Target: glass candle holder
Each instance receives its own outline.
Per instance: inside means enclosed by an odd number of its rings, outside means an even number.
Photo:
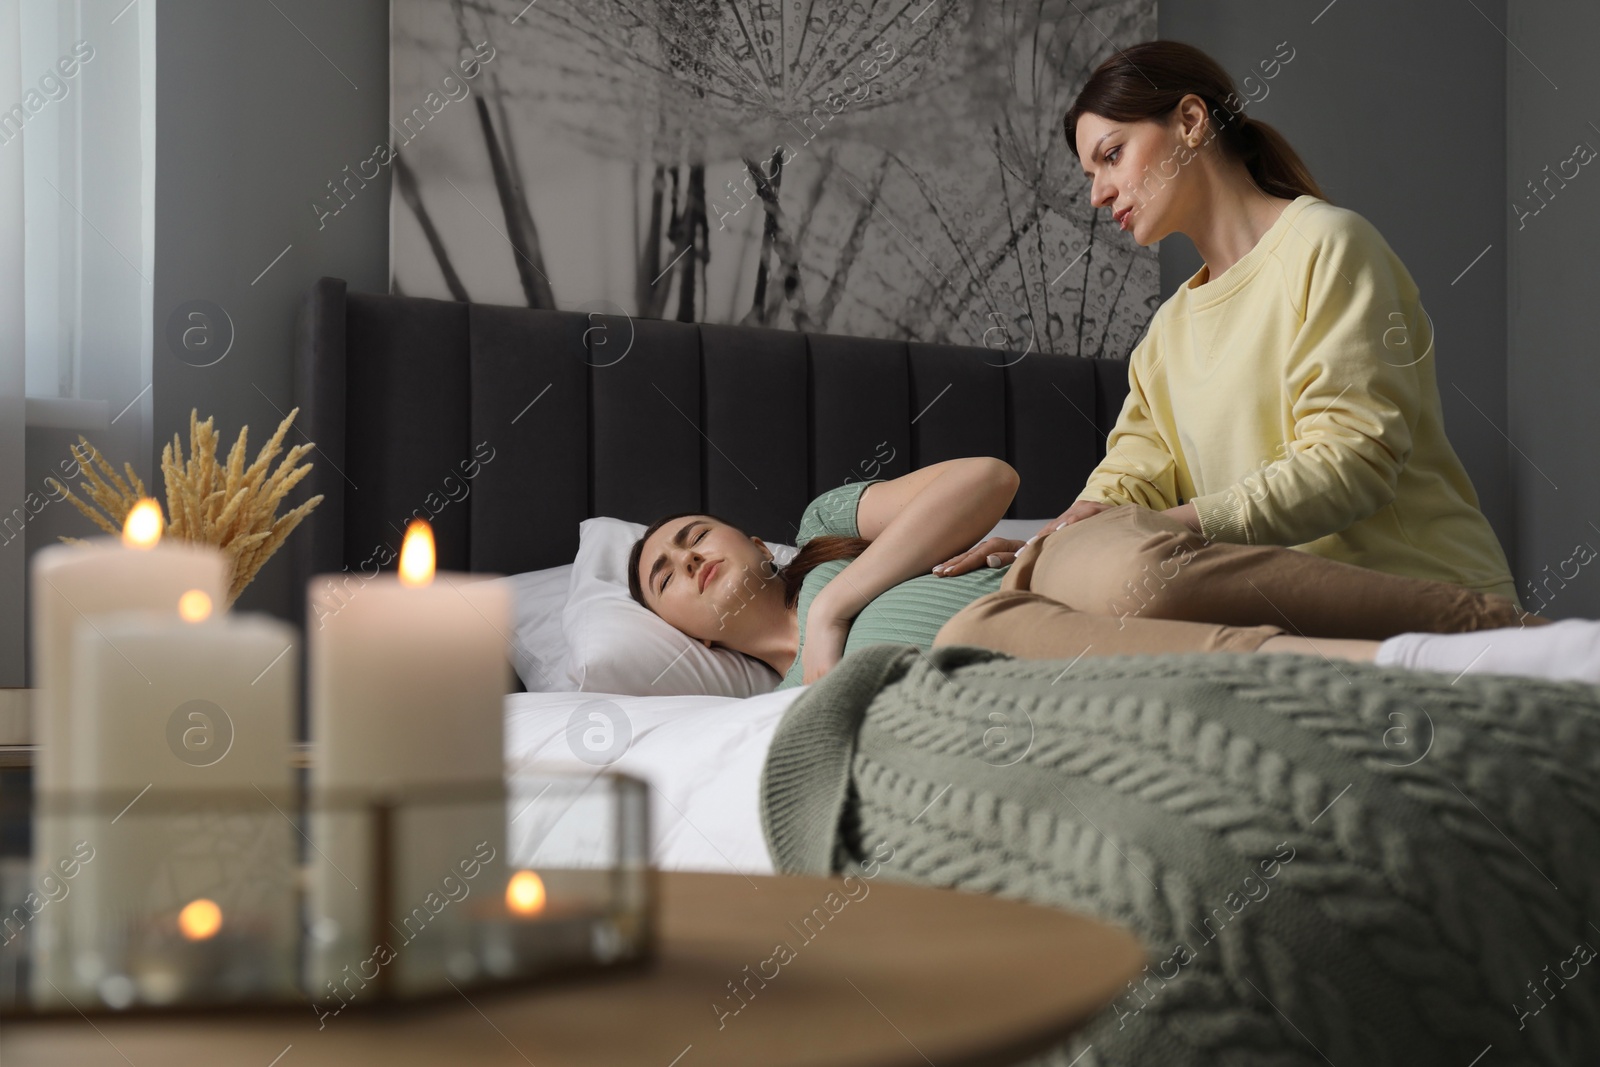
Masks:
[[[296,807],[288,790],[208,793],[149,790],[136,797],[76,795],[41,799],[34,818],[35,841],[56,846],[61,855],[37,855],[33,870],[42,872],[21,903],[29,928],[29,1001],[35,1009],[124,1009],[290,1002],[300,997],[296,976],[299,953],[298,868],[295,828],[284,813]]]
[[[327,797],[313,809],[312,886],[322,888],[310,915],[306,988],[320,1011],[341,1012],[350,1005],[441,993],[477,985],[526,981],[646,959],[652,948],[647,789],[641,781],[619,774],[589,775],[552,768],[519,772],[504,790],[432,789],[398,798]]]
[[[373,794],[308,795],[299,790],[147,791],[137,797],[59,794],[35,801],[34,840],[60,845],[62,857],[36,856],[25,877],[0,880],[8,939],[0,958],[0,1014],[128,1012],[280,1005],[302,1012],[308,998],[323,1022],[352,1008],[642,964],[653,956],[655,920],[647,786],[626,774],[533,767],[520,769],[506,781]],[[319,879],[339,892],[315,892]]]

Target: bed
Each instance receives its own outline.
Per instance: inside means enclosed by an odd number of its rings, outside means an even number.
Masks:
[[[326,495],[291,558],[297,583],[317,573],[370,570],[414,512],[434,522],[442,568],[506,575],[519,610],[510,651],[526,690],[506,698],[507,761],[514,771],[544,761],[629,771],[652,782],[654,859],[666,869],[856,874],[1006,894],[1094,913],[1135,928],[1151,950],[1148,972],[1073,1042],[1039,1063],[1473,1063],[1589,1063],[1600,1046],[1600,996],[1565,985],[1598,981],[1588,963],[1600,933],[1600,692],[1589,686],[1477,675],[1456,679],[1297,657],[1149,656],[1087,659],[1060,685],[1062,663],[1014,660],[982,649],[878,645],[852,654],[816,686],[781,691],[713,662],[686,674],[681,692],[642,696],[635,664],[605,661],[575,622],[585,577],[600,582],[638,526],[672,510],[710,510],[777,545],[789,544],[803,506],[824,489],[964,455],[1000,455],[1023,475],[1010,520],[1032,529],[1068,504],[1097,459],[1126,394],[1125,363],[356,294],[325,278],[307,292],[298,328],[296,382],[304,429],[320,451],[311,489]],[[512,843],[523,862],[581,862],[591,842],[549,816]],[[669,647],[644,654],[648,679]]]
[[[401,531],[413,513],[431,520],[441,569],[507,574],[518,616],[509,651],[525,692],[507,701],[510,758],[571,758],[570,745],[534,724],[564,722],[582,701],[561,695],[587,689],[643,723],[721,704],[679,692],[663,698],[608,691],[570,664],[563,620],[586,519],[608,520],[594,549],[614,558],[628,533],[670,511],[706,508],[778,546],[790,544],[803,509],[818,493],[853,478],[892,477],[943,459],[982,454],[1006,458],[1023,478],[1003,532],[1026,537],[1065,507],[1096,464],[1129,389],[1125,361],[617,317],[349,292],[342,279],[322,278],[307,290],[298,315],[295,360],[296,423],[317,448],[307,490],[325,497],[289,545],[292,589],[320,573],[370,574],[398,551]],[[667,869],[772,869],[763,848],[742,843],[737,864],[674,825],[672,806],[657,803],[657,856]],[[676,654],[669,646],[646,662],[651,676]]]
[[[349,292],[342,279],[323,278],[307,289],[297,319],[295,365],[296,425],[318,446],[307,491],[325,497],[289,545],[292,589],[320,573],[370,574],[397,553],[404,524],[414,513],[431,520],[441,569],[508,575],[519,616],[509,650],[525,692],[596,691],[643,717],[652,698],[604,691],[568,663],[568,640],[561,623],[585,520],[607,518],[612,559],[628,533],[670,511],[709,509],[775,545],[789,545],[804,507],[821,491],[854,478],[895,476],[940,460],[970,455],[1005,457],[1023,477],[1005,532],[1031,536],[1044,517],[1059,514],[1097,462],[1129,388],[1125,361],[663,321]],[[667,868],[726,868],[702,850],[680,856],[670,847],[659,856]],[[558,715],[569,706],[525,696],[511,700],[507,732],[546,703]],[[673,843],[669,809],[658,804],[658,845]],[[668,647],[647,662],[652,675],[674,657]],[[553,758],[564,750],[527,741],[523,748]],[[664,709],[693,708],[680,691]]]
[[[584,689],[627,704],[628,714],[648,718],[651,698],[616,692],[615,672],[573,668],[561,620],[587,520],[597,519],[595,551],[614,557],[629,533],[667,512],[705,508],[778,546],[791,544],[802,509],[820,492],[854,478],[893,477],[943,459],[986,454],[1007,459],[1023,478],[1003,532],[1026,537],[1066,506],[1096,464],[1129,389],[1125,361],[618,317],[349,292],[343,280],[324,277],[307,289],[297,319],[295,365],[296,425],[318,446],[307,491],[325,497],[289,545],[292,588],[302,589],[314,574],[370,574],[397,553],[404,524],[414,514],[431,520],[441,569],[506,574],[519,612],[509,650],[524,690],[554,693]],[[677,855],[670,808],[657,804],[662,866],[697,870],[735,867],[702,848]],[[534,744],[519,720],[573,708],[523,695],[509,701],[508,737],[546,758],[564,754],[561,746]],[[682,642],[644,660],[651,676],[672,659]],[[697,706],[676,691],[663,715]],[[760,688],[754,669],[741,696]],[[685,673],[681,661],[663,682]]]

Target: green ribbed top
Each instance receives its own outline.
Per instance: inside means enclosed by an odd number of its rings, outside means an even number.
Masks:
[[[846,655],[860,648],[882,643],[909,644],[928,650],[942,625],[963,607],[980,596],[999,590],[1008,567],[984,567],[960,576],[942,577],[930,573],[904,580],[873,599],[852,622],[844,650]],[[796,547],[801,547],[817,535],[859,536],[856,516],[859,500],[866,487],[883,478],[843,484],[818,496],[805,508],[796,537]],[[816,567],[804,579],[798,601],[799,644],[796,658],[777,689],[802,685],[807,614],[814,596],[849,564],[849,560],[835,560]]]

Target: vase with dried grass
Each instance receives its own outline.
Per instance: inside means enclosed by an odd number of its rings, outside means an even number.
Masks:
[[[248,426],[242,427],[224,463],[217,460],[218,437],[211,418],[199,422],[197,411],[190,412],[189,459],[185,460],[178,435],[163,449],[161,465],[166,498],[166,535],[185,542],[215,545],[225,554],[230,570],[227,603],[230,607],[291,532],[324,498],[315,495],[279,517],[276,513],[285,496],[312,470],[312,464],[299,462],[315,447],[312,442],[292,446],[270,473],[298,407],[286,416],[249,466],[245,466]],[[86,502],[57,480],[59,491],[104,531],[117,536],[130,509],[148,494],[129,462],[124,464],[125,480],[82,435],[70,451],[85,479],[78,487],[90,500]],[[79,539],[62,537],[63,542],[77,543]]]

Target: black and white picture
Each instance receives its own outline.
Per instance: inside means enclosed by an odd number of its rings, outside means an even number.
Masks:
[[[1155,0],[783,0],[393,0],[390,145],[374,149],[393,165],[391,281],[394,293],[483,302],[1094,356],[1127,356],[1159,302],[1159,260],[1090,207],[1088,187],[1060,124],[1078,89],[1113,47],[1155,37]]]

